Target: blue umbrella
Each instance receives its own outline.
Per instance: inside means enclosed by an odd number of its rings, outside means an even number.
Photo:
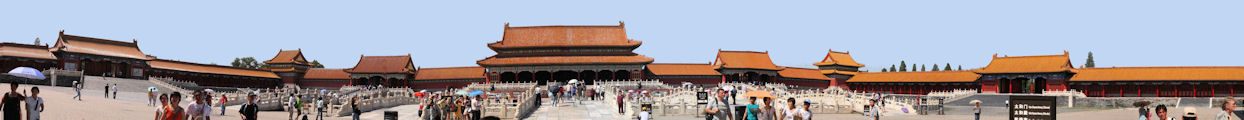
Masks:
[[[33,79],[37,79],[41,80],[47,78],[38,70],[33,68],[27,67],[18,67],[8,72],[9,75],[20,77]]]
[[[476,95],[484,94],[484,92],[482,91],[477,90],[472,92],[468,95],[471,96],[478,96]]]

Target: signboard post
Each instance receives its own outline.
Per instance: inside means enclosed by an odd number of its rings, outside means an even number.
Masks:
[[[1050,96],[1010,96],[1010,101],[1007,106],[1009,114],[1008,115],[1009,120],[1056,120],[1057,106],[1056,97]]]

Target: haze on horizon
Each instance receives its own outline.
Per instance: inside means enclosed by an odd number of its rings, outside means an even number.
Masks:
[[[167,59],[228,65],[234,58],[252,56],[261,61],[274,57],[278,50],[302,49],[308,59],[318,60],[329,68],[348,68],[355,65],[360,55],[412,55],[416,66],[425,67],[476,66],[475,61],[496,54],[484,45],[500,40],[505,22],[515,26],[570,25],[616,25],[624,20],[630,38],[645,42],[636,52],[656,59],[656,63],[710,63],[718,50],[768,51],[776,65],[806,67],[822,59],[829,49],[851,52],[856,61],[868,65],[863,68],[873,72],[904,60],[909,64],[963,65],[966,69],[986,66],[995,52],[1001,56],[1049,55],[1070,51],[1072,64],[1083,65],[1087,52],[1093,52],[1098,67],[1126,66],[1244,66],[1238,51],[1244,51],[1244,17],[1239,16],[1244,10],[1244,1],[1222,0],[1197,1],[1115,0],[1089,1],[1009,1],[961,0],[957,1],[775,1],[753,2],[689,1],[429,1],[331,2],[281,1],[8,1],[0,7],[0,42],[31,43],[36,37],[49,44],[55,42],[57,32],[63,30],[68,34],[123,41],[137,40],[144,53]]]

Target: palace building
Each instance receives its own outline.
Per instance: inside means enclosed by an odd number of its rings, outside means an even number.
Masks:
[[[597,80],[621,80],[644,79],[642,70],[646,64],[652,63],[654,59],[631,52],[642,44],[640,42],[628,38],[626,32],[624,23],[620,22],[618,26],[543,26],[511,27],[507,22],[501,41],[486,45],[498,54],[476,62],[486,69],[488,81],[500,82],[534,81],[542,85],[549,81],[565,82],[571,79],[583,80],[589,82]]]
[[[500,41],[485,44],[497,54],[476,61],[478,66],[431,68],[416,67],[421,63],[413,63],[413,55],[379,56],[360,55],[356,65],[349,68],[313,68],[301,49],[277,51],[275,56],[265,61],[263,69],[253,69],[178,61],[144,54],[139,48],[137,39],[128,42],[63,34],[62,30],[54,46],[10,43],[0,43],[0,70],[21,67],[82,71],[85,75],[135,79],[156,78],[200,86],[261,88],[292,87],[335,89],[348,86],[408,87],[422,89],[440,89],[462,87],[472,84],[511,83],[518,82],[544,84],[551,82],[565,82],[572,79],[581,80],[589,84],[598,81],[639,80],[658,80],[667,84],[715,85],[724,82],[736,82],[762,84],[779,83],[799,88],[816,89],[831,87],[840,87],[855,91],[898,94],[926,94],[932,92],[959,90],[973,90],[983,93],[1026,94],[1039,94],[1052,91],[1077,91],[1092,97],[1191,97],[1244,96],[1244,67],[1236,66],[1115,67],[1103,68],[1078,68],[1071,64],[1067,51],[1060,55],[1008,56],[999,57],[995,54],[987,66],[971,70],[910,72],[868,72],[859,70],[866,65],[853,59],[850,52],[828,50],[821,60],[809,60],[816,68],[791,67],[774,64],[767,51],[740,51],[718,50],[715,58],[710,63],[653,63],[654,59],[634,52],[643,42],[628,38],[624,22],[617,25],[585,26],[534,26],[512,27],[507,23]]]

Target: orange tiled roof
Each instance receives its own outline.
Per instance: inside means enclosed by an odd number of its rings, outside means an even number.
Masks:
[[[775,65],[771,60],[767,53],[768,52],[741,51],[719,51],[717,57],[714,63],[714,69],[727,68],[753,69],[770,70],[781,70],[781,68]]]
[[[276,72],[287,72],[296,71],[296,69],[291,67],[292,68],[263,68],[261,69],[265,69],[269,71]]]
[[[821,80],[829,80],[831,79],[822,74],[821,73],[820,71],[816,69],[807,68],[785,67],[787,68],[780,70],[782,71],[778,71],[778,74],[783,77],[792,78],[808,79]]]
[[[864,67],[864,65],[856,62],[853,59],[850,55],[850,53],[844,52],[838,52],[830,50],[826,56],[821,62],[815,63],[813,64],[817,66],[830,65],[840,65],[845,66],[860,67]]]
[[[471,67],[458,67],[436,68],[420,68],[415,76],[414,80],[435,80],[458,79],[485,79],[484,75],[485,71],[484,67],[473,66]]]
[[[857,72],[847,71],[831,70],[821,70],[820,72],[823,74],[840,74],[851,75],[855,75],[859,73]]]
[[[647,69],[651,72],[656,75],[711,75],[715,76],[718,75],[722,75],[718,71],[714,70],[710,64],[696,64],[690,63],[692,64],[684,63],[654,63],[647,65]]]
[[[477,64],[484,66],[497,66],[520,65],[538,65],[561,64],[645,64],[650,63],[655,59],[640,55],[634,55],[632,56],[545,56],[523,57],[490,57],[477,61]]]
[[[1224,67],[1125,67],[1103,68],[1090,68],[1078,69],[1078,71],[1074,76],[1070,78],[1070,81],[1244,81],[1244,67]]]
[[[266,64],[284,63],[293,64],[309,64],[309,63],[304,57],[300,51],[300,49],[298,50],[287,50],[279,51],[277,55],[271,59],[263,62]]]
[[[351,79],[349,75],[351,75],[343,70],[345,69],[335,69],[315,68],[309,68],[303,78],[306,79]]]
[[[49,49],[54,52],[67,52],[88,54],[106,56],[137,59],[142,60],[148,60],[152,59],[143,53],[137,46],[137,41],[129,42],[125,42],[80,36],[66,35],[62,31],[57,41],[53,47]]]
[[[147,64],[154,68],[180,71],[201,73],[218,74],[224,75],[247,76],[251,77],[272,78],[279,78],[276,74],[268,71],[255,69],[238,68],[234,67],[227,66],[213,65],[193,63],[178,61],[158,59],[154,59],[156,60],[147,61]]]
[[[354,68],[345,69],[346,72],[353,73],[402,73],[413,74],[414,70],[413,63],[409,55],[402,56],[362,56]]]
[[[1069,60],[1068,54],[1059,55],[1028,56],[1010,57],[997,57],[995,53],[993,60],[986,67],[974,70],[977,73],[1033,73],[1056,72],[1075,72],[1074,68],[1071,64]]]
[[[57,60],[54,54],[49,51],[48,50],[47,46],[35,45],[22,44],[14,43],[0,43],[0,56],[19,57],[37,59]]]
[[[623,25],[613,26],[540,26],[518,27],[509,27],[507,23],[502,40],[488,45],[490,48],[512,48],[535,47],[622,47],[639,46],[641,42],[628,39]]]
[[[968,71],[930,71],[928,72],[866,72],[860,73],[847,80],[847,82],[975,82],[981,75]]]

